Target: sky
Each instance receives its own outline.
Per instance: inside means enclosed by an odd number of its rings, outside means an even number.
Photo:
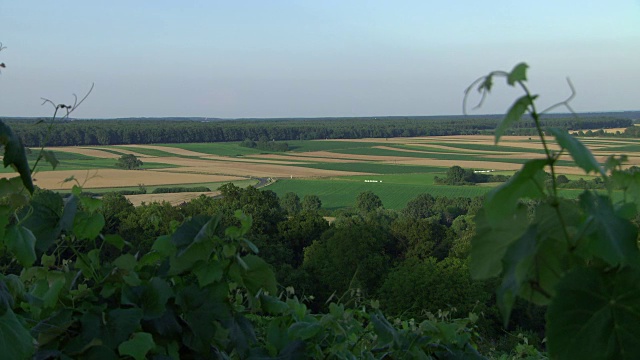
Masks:
[[[0,0],[0,41],[6,47],[0,54],[0,62],[7,64],[0,75],[0,116],[51,116],[51,105],[41,105],[43,97],[65,105],[73,102],[73,93],[81,97],[94,83],[94,91],[72,116],[81,118],[148,117],[199,117],[240,118],[429,115],[462,115],[463,91],[472,81],[493,70],[509,70],[519,62],[529,63],[529,88],[538,95],[541,109],[570,95],[566,80],[569,76],[578,92],[571,106],[579,112],[640,110],[640,0],[541,0],[533,2],[506,0],[408,1],[354,1],[334,0],[312,1],[247,0],[243,1],[137,0],[88,1]],[[499,80],[489,99],[477,113],[504,113],[519,93]]]

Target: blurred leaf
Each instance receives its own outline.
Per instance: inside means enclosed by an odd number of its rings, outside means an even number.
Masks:
[[[0,144],[4,146],[4,152],[3,163],[5,168],[10,165],[20,174],[20,178],[25,188],[31,193],[33,193],[34,189],[33,183],[31,177],[31,171],[28,163],[25,149],[20,138],[16,136],[9,126],[7,126],[4,122],[0,121]]]
[[[494,222],[501,222],[508,218],[513,212],[520,199],[527,198],[534,199],[543,197],[545,174],[543,170],[548,163],[547,159],[536,159],[527,161],[523,166],[522,169],[515,174],[505,183],[494,189],[487,194],[485,202],[488,218]]]
[[[585,210],[587,217],[584,231],[588,239],[587,246],[587,250],[594,256],[602,259],[611,265],[625,265],[637,264],[640,259],[640,253],[637,242],[638,231],[636,227],[629,221],[616,215],[608,197],[586,191],[580,195],[580,206]]]
[[[502,260],[507,250],[512,243],[522,236],[529,224],[526,206],[518,206],[509,216],[505,216],[502,221],[494,222],[489,221],[486,208],[479,210],[475,218],[476,226],[476,233],[471,242],[470,269],[472,277],[479,279],[484,279],[496,276],[500,274],[502,270]]]
[[[571,135],[565,130],[555,128],[551,128],[546,131],[548,131],[555,136],[556,140],[561,147],[568,150],[577,165],[584,170],[587,174],[592,171],[604,175],[604,171],[600,165],[595,159],[592,153],[577,139]]]
[[[518,63],[512,70],[508,75],[507,78],[507,83],[512,86],[513,86],[518,82],[525,81],[527,80],[526,73],[527,70],[529,66],[525,63]]]
[[[497,127],[495,131],[495,144],[498,143],[500,138],[508,128],[510,128],[512,124],[520,120],[529,107],[532,106],[533,102],[537,97],[537,95],[531,96],[525,95],[516,100],[507,113],[504,119],[500,123]]]
[[[592,268],[577,268],[568,274],[558,283],[556,296],[549,306],[547,314],[547,341],[550,357],[559,359],[640,359],[640,270],[625,267],[618,271],[603,272]]]
[[[503,327],[507,327],[513,304],[520,291],[522,283],[527,280],[530,272],[534,266],[533,262],[536,251],[536,238],[537,232],[535,226],[530,226],[527,231],[509,246],[504,256],[504,273],[503,280],[497,291],[497,305],[503,317]]]

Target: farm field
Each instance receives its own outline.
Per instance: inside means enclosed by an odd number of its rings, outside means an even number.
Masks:
[[[52,170],[49,164],[41,162],[34,177],[36,185],[47,189],[67,191],[76,183],[63,181],[73,176],[86,190],[98,192],[136,188],[143,185],[151,189],[158,186],[194,186],[211,183],[212,189],[222,183],[233,182],[239,186],[246,186],[257,183],[259,178],[277,180],[267,187],[279,195],[295,191],[301,198],[308,194],[318,195],[326,209],[336,209],[351,206],[359,192],[370,190],[377,194],[387,208],[399,209],[418,194],[426,192],[450,197],[483,195],[493,186],[456,186],[434,185],[433,176],[443,177],[449,167],[456,165],[477,170],[490,170],[507,175],[519,169],[526,160],[543,157],[539,141],[523,136],[504,136],[496,147],[492,136],[471,135],[406,138],[326,140],[304,140],[288,141],[291,151],[274,153],[239,146],[238,142],[222,143],[174,144],[61,147],[52,148],[60,162],[56,170]],[[640,165],[640,141],[632,139],[606,138],[581,138],[601,163],[610,154],[628,154],[628,165]],[[174,203],[186,201],[203,193],[133,195],[131,199],[136,203],[166,200]],[[144,162],[143,170],[121,170],[114,165],[122,154],[134,154]],[[587,177],[573,164],[567,155],[558,161],[557,173],[567,175],[571,178]],[[33,165],[39,149],[32,149],[29,159]],[[572,190],[562,190],[568,196],[572,197]],[[379,182],[364,182],[375,179]],[[4,169],[6,175],[11,169]],[[216,195],[212,192],[205,195]]]

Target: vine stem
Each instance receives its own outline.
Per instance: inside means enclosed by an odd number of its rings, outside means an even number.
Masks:
[[[566,223],[562,214],[559,208],[555,167],[554,165],[558,157],[553,156],[546,141],[540,122],[540,115],[537,111],[534,101],[534,98],[528,88],[522,81],[518,81],[518,83],[526,94],[530,104],[530,110],[529,112],[534,121],[535,125],[546,155],[551,173],[553,206],[555,210],[562,228],[563,233],[567,243],[571,244],[571,240],[567,230]]]

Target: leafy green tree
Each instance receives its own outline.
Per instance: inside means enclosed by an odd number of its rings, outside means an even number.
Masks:
[[[390,271],[377,294],[383,310],[394,316],[401,316],[405,318],[423,319],[427,317],[427,312],[436,313],[440,310],[447,311],[453,311],[459,315],[464,315],[470,312],[482,312],[487,310],[486,306],[492,295],[486,291],[483,284],[472,280],[465,261],[453,258],[448,258],[443,261],[438,261],[434,258],[408,258],[397,267]]]
[[[403,215],[416,219],[428,218],[438,214],[435,207],[436,199],[432,195],[425,193],[419,195],[415,198],[409,201],[406,206],[402,211]]]
[[[303,198],[301,205],[303,211],[308,212],[313,212],[318,211],[321,209],[322,203],[320,199],[317,195],[305,195]]]
[[[382,201],[380,199],[376,194],[371,191],[366,191],[359,194],[356,198],[356,202],[355,207],[360,213],[365,214],[375,210],[383,207]]]
[[[281,206],[286,213],[290,215],[294,215],[298,213],[302,210],[302,205],[301,205],[299,196],[295,193],[291,192],[287,192],[280,201]]]
[[[387,240],[380,232],[365,225],[332,229],[324,234],[322,239],[315,242],[305,250],[303,267],[310,275],[313,282],[310,286],[310,292],[323,303],[333,292],[339,297],[343,295],[350,289],[360,289],[366,294],[374,294],[387,272],[389,264],[389,258],[384,252],[384,247]]]
[[[138,169],[143,165],[143,162],[136,156],[132,154],[124,154],[117,160],[116,165],[116,166],[120,168],[129,170]]]
[[[465,178],[466,174],[465,170],[461,167],[456,165],[449,168],[446,173],[447,183],[454,184],[460,184],[465,182]]]
[[[118,233],[122,221],[135,211],[135,207],[133,205],[124,195],[113,192],[105,194],[102,198],[102,213],[105,219],[105,226],[104,231],[107,233]]]
[[[435,257],[439,259],[447,258],[453,238],[451,231],[446,227],[433,220],[429,219],[400,218],[391,224],[391,233],[398,243],[398,247],[402,256],[408,258],[413,257],[423,259],[430,257]]]

